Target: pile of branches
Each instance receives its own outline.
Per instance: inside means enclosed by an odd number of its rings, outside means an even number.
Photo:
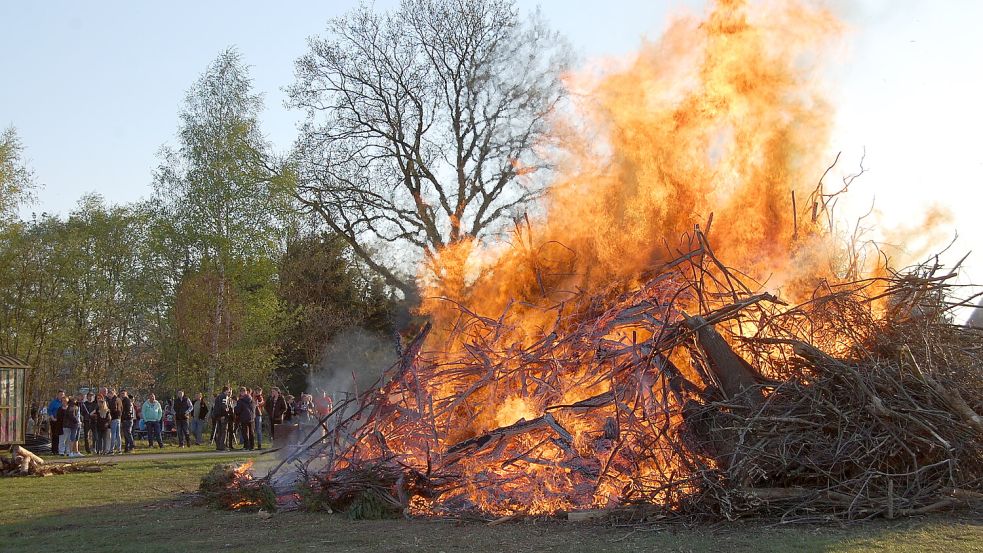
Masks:
[[[761,367],[781,368],[764,396],[749,398],[753,391],[728,400],[709,401],[694,408],[693,419],[708,423],[704,436],[727,436],[725,458],[713,469],[693,466],[700,483],[699,492],[686,499],[686,508],[710,512],[731,518],[750,513],[780,516],[785,520],[817,520],[909,516],[980,504],[983,497],[983,419],[978,414],[983,404],[983,332],[953,323],[951,309],[967,302],[951,302],[950,280],[957,275],[935,264],[920,266],[877,283],[880,293],[872,297],[862,294],[872,283],[851,283],[834,292],[815,297],[811,305],[789,310],[769,320],[770,336],[736,336],[745,356]],[[850,338],[834,357],[789,329],[796,328],[795,318],[825,329],[827,337]],[[857,307],[877,301],[881,306],[881,318],[857,314]],[[777,354],[781,362],[768,362]]]
[[[954,275],[936,264],[878,278],[842,283],[818,282],[811,300],[791,307],[719,262],[698,230],[684,254],[646,274],[643,285],[591,295],[582,293],[547,309],[555,312],[555,324],[531,338],[519,329],[520,320],[507,312],[495,320],[461,309],[442,351],[424,351],[430,326],[425,327],[379,386],[320,421],[331,426],[322,439],[272,470],[270,480],[286,467],[303,476],[304,490],[335,510],[345,510],[365,499],[409,514],[510,516],[593,509],[637,516],[736,517],[751,515],[780,516],[787,521],[906,516],[971,504],[983,497],[983,424],[978,414],[983,406],[983,334],[952,323]],[[528,414],[514,421],[501,421],[502,407],[517,400]]]
[[[199,494],[204,502],[218,508],[228,510],[264,510],[269,513],[277,509],[277,498],[273,490],[266,482],[254,479],[250,470],[252,462],[243,464],[238,463],[224,464],[217,464],[206,474],[202,478],[199,485]]]
[[[100,463],[88,462],[47,463],[40,457],[21,446],[12,446],[9,456],[0,456],[0,477],[17,476],[47,476],[83,472],[102,472],[105,465]]]

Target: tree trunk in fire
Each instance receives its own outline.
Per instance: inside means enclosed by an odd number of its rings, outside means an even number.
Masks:
[[[737,399],[753,406],[759,405],[765,400],[759,386],[764,380],[751,365],[737,354],[711,324],[698,315],[683,320],[688,329],[695,330],[698,346],[707,359],[711,378],[725,400]],[[728,423],[723,424],[719,421],[715,411],[691,405],[684,409],[684,420],[696,439],[690,446],[715,456],[721,469],[727,470],[739,462],[737,431]]]
[[[758,404],[763,400],[763,396],[758,386],[762,380],[750,364],[734,352],[721,335],[717,332],[713,326],[700,316],[688,317],[684,322],[687,327],[695,331],[700,349],[706,356],[709,362],[709,367],[716,385],[728,400],[742,395],[753,404]]]

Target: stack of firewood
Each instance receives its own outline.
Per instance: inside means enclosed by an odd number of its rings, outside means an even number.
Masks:
[[[9,456],[0,456],[0,477],[17,476],[46,476],[76,472],[101,472],[105,466],[91,462],[59,463],[47,463],[40,457],[20,446],[14,446],[11,450]]]

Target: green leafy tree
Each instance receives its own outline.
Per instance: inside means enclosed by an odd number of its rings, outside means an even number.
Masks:
[[[36,187],[36,183],[33,172],[27,166],[23,156],[23,146],[14,128],[10,127],[0,133],[0,224],[7,222],[15,218],[17,210],[23,202],[30,200]]]
[[[86,196],[66,218],[46,216],[12,224],[0,233],[0,350],[27,359],[35,369],[30,372],[35,389],[40,391],[53,384],[71,387],[101,383],[143,386],[153,384],[155,361],[161,332],[159,310],[167,303],[157,284],[161,277],[154,253],[147,249],[147,236],[154,223],[153,214],[145,205],[106,206],[98,196]]]
[[[268,147],[260,129],[258,116],[262,108],[262,98],[253,92],[248,70],[234,48],[221,53],[188,92],[181,118],[178,149],[165,148],[156,180],[156,194],[163,207],[163,215],[172,222],[171,242],[186,258],[185,269],[178,282],[178,290],[187,292],[181,301],[190,302],[179,315],[181,329],[194,329],[203,336],[177,335],[177,352],[192,353],[191,357],[175,361],[193,366],[205,363],[208,389],[214,389],[219,375],[229,378],[246,367],[255,367],[258,375],[272,369],[274,344],[265,331],[274,323],[276,312],[269,295],[259,296],[241,287],[268,288],[275,272],[267,268],[281,246],[281,220],[286,204],[278,195],[269,170]],[[207,336],[207,361],[200,361],[198,343]],[[187,320],[191,316],[203,319],[194,324]],[[208,294],[197,288],[208,285]]]
[[[305,389],[311,371],[319,363],[329,342],[340,333],[348,329],[355,328],[374,334],[385,340],[392,339],[393,315],[404,308],[389,295],[382,279],[362,266],[345,240],[335,234],[306,232],[294,236],[288,241],[286,249],[279,262],[279,291],[285,320],[280,338],[282,354],[280,358],[281,374],[292,389]]]

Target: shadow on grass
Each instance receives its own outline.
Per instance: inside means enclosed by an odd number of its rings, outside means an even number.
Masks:
[[[210,551],[219,550],[332,551],[400,553],[443,551],[447,553],[550,552],[692,551],[699,552],[723,551],[728,553],[806,551],[824,552],[873,551],[921,552],[936,551],[947,553],[979,551],[983,548],[983,523],[977,518],[940,517],[925,519],[876,522],[844,528],[800,526],[774,528],[755,523],[731,524],[712,529],[628,529],[557,522],[520,522],[491,527],[484,524],[426,520],[351,521],[343,516],[318,513],[282,513],[266,518],[255,513],[229,512],[173,502],[145,503],[133,502],[60,510],[0,527],[0,551],[78,552],[79,548],[97,547],[100,553],[189,550]],[[78,490],[105,494],[108,502],[112,501],[113,489]]]

